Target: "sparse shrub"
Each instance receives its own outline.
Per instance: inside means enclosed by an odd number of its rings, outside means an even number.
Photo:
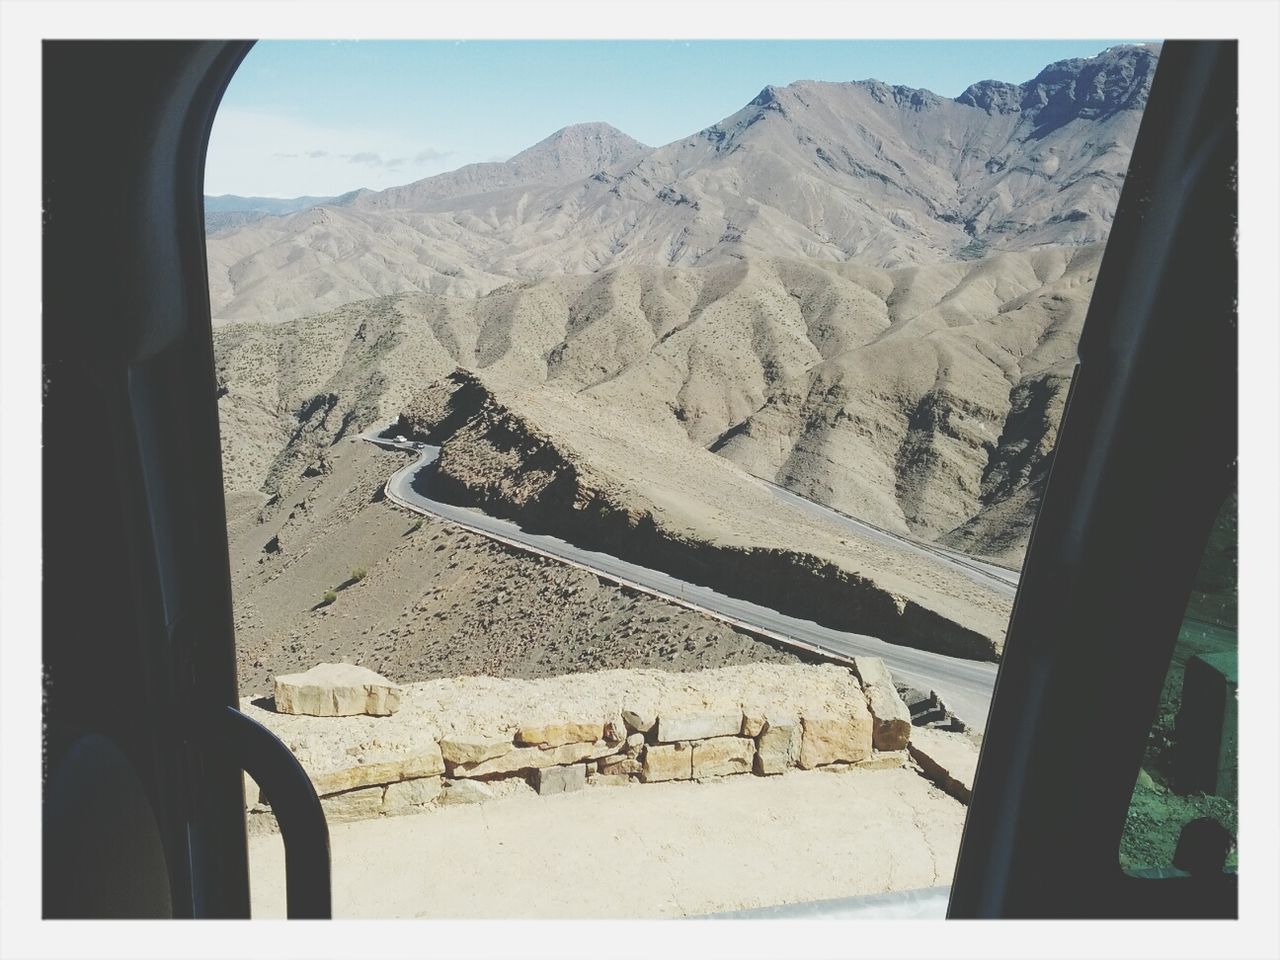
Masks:
[[[337,593],[333,590],[328,590],[323,595],[319,606],[323,607],[334,603],[337,599]]]
[[[367,570],[362,567],[356,567],[351,570],[350,576],[353,581],[358,582],[362,581],[367,575]]]
[[[412,523],[410,527],[408,532],[412,533],[417,531],[422,528],[423,523],[423,519],[419,517]]]

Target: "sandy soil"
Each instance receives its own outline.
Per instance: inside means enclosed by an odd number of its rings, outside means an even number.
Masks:
[[[484,804],[437,808],[423,814],[331,826],[335,918],[646,918],[695,916],[713,912],[927,887],[951,882],[966,808],[910,770],[844,772],[798,771],[777,778],[736,777],[714,782],[589,787],[581,792],[548,797],[523,795]],[[283,917],[285,900],[283,850],[278,834],[250,839],[251,890],[253,917]]]

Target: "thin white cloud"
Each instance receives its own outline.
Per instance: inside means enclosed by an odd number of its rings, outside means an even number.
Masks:
[[[414,130],[387,130],[322,126],[271,113],[225,108],[216,117],[206,165],[206,189],[211,192],[263,196],[337,195],[362,186],[378,189],[437,173],[474,159],[439,146],[426,146]]]

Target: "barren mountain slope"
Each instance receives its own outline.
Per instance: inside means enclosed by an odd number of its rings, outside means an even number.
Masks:
[[[805,82],[765,90],[741,111],[692,136],[649,152],[615,131],[571,136],[564,130],[504,165],[480,165],[380,193],[362,192],[340,204],[262,220],[210,237],[209,265],[215,317],[283,319],[371,296],[417,291],[474,297],[516,279],[588,273],[610,266],[704,265],[771,256],[895,266],[1050,245],[1091,243],[1105,239],[1153,74],[1158,47],[1116,47],[1094,58],[1052,64],[1026,85],[980,82],[954,100],[873,81],[840,84]]]
[[[404,462],[404,455],[385,452],[363,442],[349,441],[332,447],[326,472],[300,481],[286,498],[243,493],[228,497],[229,535],[240,691],[246,695],[270,694],[270,676],[303,670],[323,660],[361,663],[399,682],[478,673],[529,678],[622,666],[680,670],[755,662],[798,662],[797,655],[682,607],[606,583],[585,572],[511,550],[483,538],[398,509],[381,497],[385,476]],[[324,591],[336,588],[337,601],[319,607]],[[358,582],[349,575],[357,567],[366,573]]]
[[[598,408],[622,410],[637,427],[677,431],[694,445],[812,499],[885,527],[1018,562],[1028,531],[1018,512],[996,509],[1015,496],[1033,507],[1038,494],[1025,488],[1051,448],[1101,250],[1085,246],[1004,254],[981,261],[892,270],[775,259],[694,270],[618,268],[589,277],[563,277],[515,286],[473,300],[411,294],[352,304],[318,317],[278,325],[234,323],[215,332],[228,489],[287,488],[307,467],[318,468],[330,444],[375,422],[394,419],[418,390],[457,367],[476,370],[505,395],[547,394],[572,409],[575,395]],[[574,421],[569,419],[562,438],[574,441]]]
[[[248,197],[229,195],[204,196],[205,225],[206,231],[211,234],[223,230],[233,229],[268,216],[289,214],[318,205],[337,202],[339,198],[312,196],[307,196],[285,199],[265,197]]]
[[[342,203],[357,209],[424,208],[458,199],[515,187],[556,184],[577,181],[599,172],[629,168],[652,149],[606,123],[577,123],[561,129],[506,161],[472,164],[413,183],[376,192],[364,190],[351,195]]]
[[[363,189],[280,216],[256,218],[243,229],[223,229],[208,240],[209,280],[214,317],[284,318],[304,315],[351,301],[400,292],[425,290],[467,296],[488,292],[510,279],[485,269],[476,253],[483,240],[445,219],[432,222],[426,230],[397,210],[425,210],[478,194],[522,196],[527,188],[550,188],[608,170],[626,169],[651,149],[607,124],[589,123],[565,127],[507,161],[471,164],[418,182],[378,192]]]

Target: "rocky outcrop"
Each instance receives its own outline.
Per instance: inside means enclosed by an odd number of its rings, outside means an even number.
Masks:
[[[802,718],[801,744],[798,766],[807,769],[839,762],[856,762],[869,758],[872,753],[872,724],[870,712],[864,703],[856,705],[847,715],[827,713],[810,714]]]
[[[352,664],[322,663],[303,673],[274,677],[274,704],[278,713],[301,714],[320,717],[357,715],[388,716],[399,708],[401,688],[372,670]]]
[[[948,793],[966,805],[970,799],[980,750],[975,741],[963,733],[956,733],[923,727],[914,729],[908,749],[911,757],[920,767],[925,775]]]
[[[912,729],[912,718],[908,706],[899,695],[892,677],[881,659],[863,656],[854,658],[854,670],[862,682],[873,717],[872,741],[875,749],[881,751],[897,751],[906,748]]]

